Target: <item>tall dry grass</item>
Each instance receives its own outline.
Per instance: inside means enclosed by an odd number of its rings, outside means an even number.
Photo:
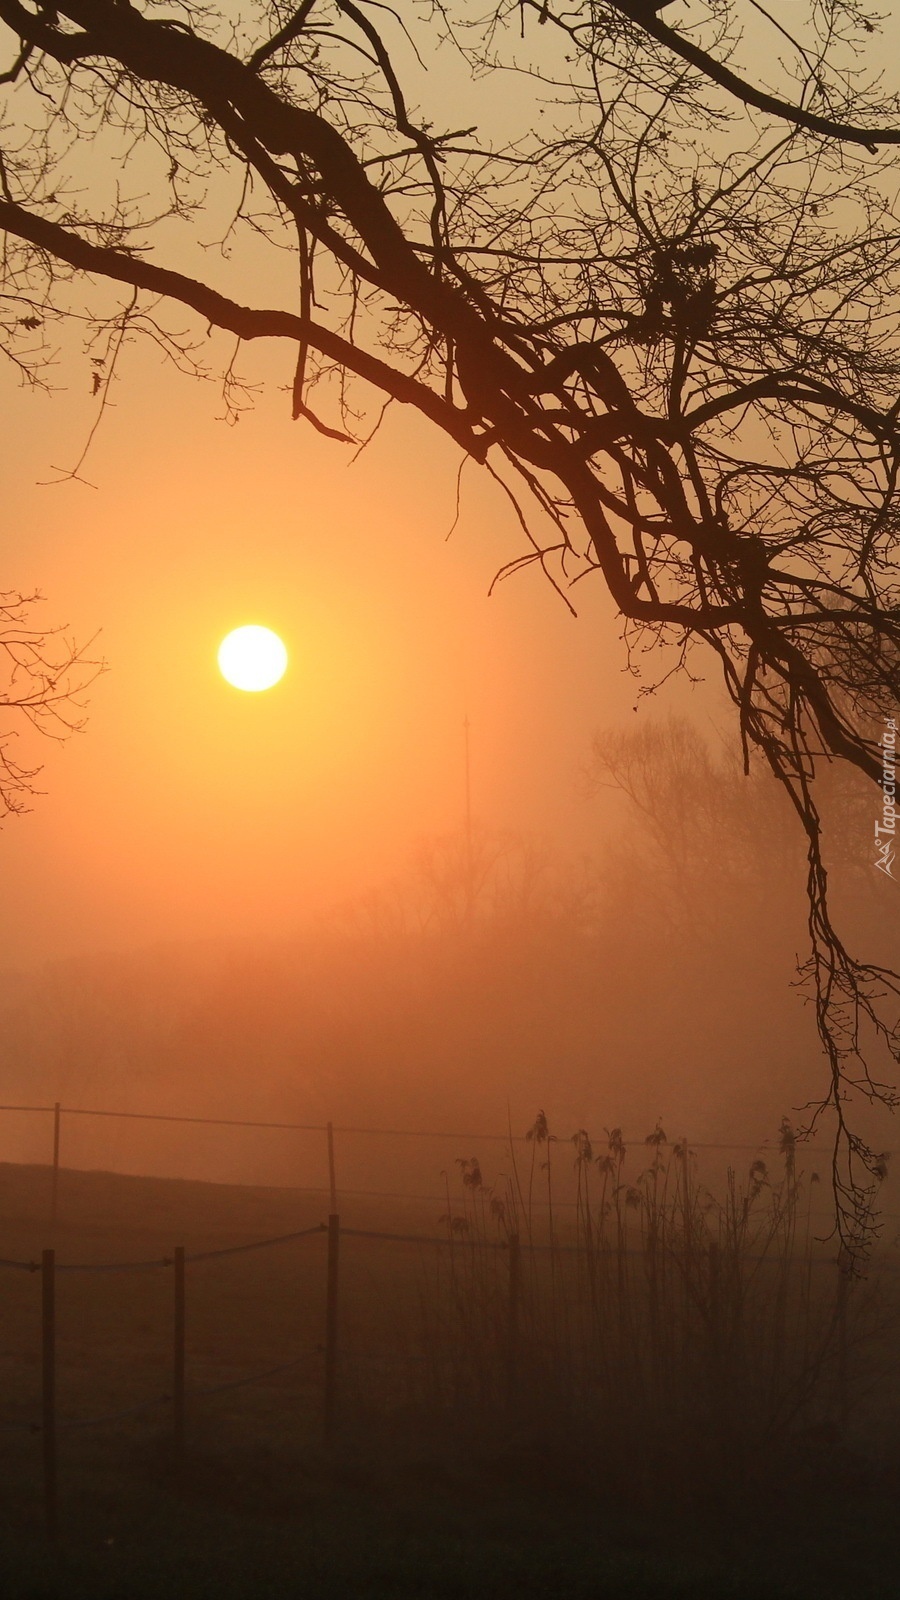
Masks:
[[[620,1129],[608,1130],[600,1150],[584,1128],[568,1140],[554,1139],[542,1112],[529,1131],[524,1161],[511,1139],[504,1172],[489,1182],[477,1158],[460,1158],[453,1181],[447,1176],[446,1246],[420,1267],[417,1356],[407,1362],[406,1414],[416,1415],[433,1437],[445,1427],[458,1437],[493,1441],[505,1459],[579,1461],[586,1472],[627,1474],[632,1489],[674,1479],[684,1485],[777,1486],[786,1471],[801,1478],[848,1457],[853,1430],[871,1427],[897,1379],[896,1279],[885,1269],[854,1277],[816,1228],[813,1205],[816,1178],[798,1173],[795,1136],[787,1122],[782,1124],[776,1167],[755,1159],[743,1175],[729,1168],[723,1194],[715,1196],[698,1180],[695,1158],[685,1143],[670,1143],[659,1126],[640,1145],[640,1172],[625,1178],[634,1161]],[[564,1213],[556,1200],[561,1176],[570,1184],[573,1168],[576,1202]]]

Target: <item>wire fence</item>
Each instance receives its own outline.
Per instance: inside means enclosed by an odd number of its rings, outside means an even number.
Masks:
[[[509,1133],[411,1129],[407,1128],[377,1128],[359,1125],[227,1118],[67,1106],[56,1103],[39,1105],[0,1104],[0,1112],[26,1112],[155,1122],[307,1132],[326,1134],[330,1128],[335,1135],[371,1135],[385,1137],[443,1140],[525,1145],[531,1142],[530,1136]],[[765,1141],[754,1143],[736,1141],[692,1141],[691,1148],[698,1150],[754,1153],[770,1147]],[[893,1151],[885,1151],[886,1156],[893,1155]]]
[[[201,1116],[55,1104],[0,1106],[1,1114],[50,1117],[48,1219],[53,1243],[36,1258],[0,1256],[0,1271],[32,1275],[40,1284],[40,1415],[0,1418],[0,1432],[40,1437],[46,1526],[53,1536],[59,1527],[57,1436],[118,1425],[134,1418],[169,1412],[173,1458],[178,1471],[185,1459],[188,1414],[193,1402],[270,1382],[313,1363],[324,1439],[332,1439],[349,1349],[338,1341],[341,1294],[340,1253],[342,1241],[354,1240],[376,1259],[375,1275],[389,1271],[381,1246],[437,1251],[431,1259],[448,1261],[451,1283],[459,1263],[472,1263],[468,1283],[500,1319],[486,1341],[506,1371],[500,1387],[513,1394],[520,1357],[524,1251],[532,1264],[546,1262],[549,1306],[567,1272],[573,1283],[601,1257],[582,1230],[591,1226],[578,1162],[556,1163],[578,1187],[574,1199],[561,1183],[549,1194],[549,1150],[566,1148],[541,1125],[524,1134],[419,1129]],[[68,1118],[313,1135],[320,1140],[321,1183],[289,1186],[293,1190],[323,1197],[329,1219],[261,1238],[191,1250],[183,1246],[143,1259],[92,1261],[59,1259],[59,1229],[67,1187],[60,1184]],[[292,1338],[294,1353],[288,1358],[208,1384],[188,1382],[186,1324],[189,1268],[300,1244],[305,1252],[319,1236],[325,1241],[324,1273],[316,1315],[321,1317],[321,1340]],[[172,1289],[169,1347],[170,1380],[162,1392],[80,1416],[60,1416],[57,1404],[57,1291],[61,1283],[82,1276],[169,1275]],[[549,1213],[549,1230],[531,1230],[521,1244],[509,1221],[492,1236],[485,1228],[467,1236],[466,1209],[477,1193],[490,1196],[474,1157],[456,1158],[463,1186],[461,1219],[447,1177],[443,1194],[338,1184],[337,1141],[359,1138],[450,1143],[469,1151],[476,1144],[507,1150],[510,1170],[516,1172],[517,1151],[525,1151],[530,1178],[546,1169],[545,1193],[527,1183],[527,1212]],[[341,1202],[352,1199],[440,1202],[445,1231],[349,1225],[340,1218]],[[783,1137],[777,1143],[682,1141],[668,1147],[677,1173],[672,1219],[691,1201],[691,1160],[722,1152],[764,1160],[795,1158]],[[715,1328],[722,1285],[717,1245],[708,1242],[694,1262],[687,1230],[671,1254],[671,1271],[683,1273],[685,1294],[705,1296],[709,1327]],[[838,1370],[846,1387],[848,1278],[839,1259],[828,1253],[812,1254],[808,1243],[797,1265],[809,1281],[833,1285],[833,1309],[828,1313],[839,1343]],[[621,1314],[623,1270],[631,1262],[638,1280],[652,1262],[644,1243],[637,1248],[620,1233],[608,1258],[612,1302],[616,1293]],[[410,1349],[356,1350],[354,1360],[376,1363],[376,1370],[422,1370],[432,1357]],[[379,1279],[368,1308],[374,1316],[397,1287]],[[772,1258],[746,1249],[742,1258],[748,1272],[764,1271]],[[648,1161],[660,1155],[652,1137],[629,1147]],[[900,1263],[882,1256],[878,1268],[894,1275]],[[554,1213],[571,1217],[574,1233],[554,1220]],[[493,1262],[488,1279],[478,1262]],[[666,1263],[657,1255],[653,1272]]]
[[[43,1249],[40,1260],[0,1258],[0,1270],[40,1275],[40,1359],[41,1379],[40,1416],[0,1420],[0,1430],[41,1436],[44,1507],[48,1531],[55,1537],[58,1525],[58,1434],[108,1426],[164,1408],[170,1409],[174,1458],[178,1468],[184,1461],[187,1410],[192,1401],[266,1382],[312,1361],[322,1363],[322,1413],[325,1440],[333,1435],[339,1395],[339,1265],[342,1240],[359,1240],[367,1249],[381,1244],[435,1249],[455,1260],[486,1256],[506,1265],[492,1295],[501,1308],[499,1343],[510,1393],[514,1388],[522,1304],[522,1254],[549,1257],[551,1274],[570,1258],[576,1272],[585,1259],[585,1243],[520,1241],[517,1233],[466,1238],[454,1232],[449,1216],[444,1235],[342,1226],[339,1215],[333,1211],[325,1222],[260,1239],[191,1252],[178,1245],[170,1254],[143,1259],[88,1262],[59,1260],[54,1246]],[[276,1249],[322,1237],[326,1243],[321,1343],[302,1350],[287,1360],[210,1385],[192,1386],[186,1382],[186,1267]],[[174,1275],[170,1350],[171,1382],[163,1392],[120,1407],[81,1417],[59,1417],[57,1405],[57,1288],[61,1276],[155,1273]],[[808,1254],[800,1266],[837,1272],[837,1328],[845,1346],[847,1277],[833,1256]],[[621,1271],[623,1257],[648,1260],[647,1248],[626,1247],[621,1239],[608,1254]],[[397,1352],[362,1352],[363,1359],[423,1362],[425,1355]],[[714,1246],[706,1248],[703,1259],[709,1291],[712,1295],[718,1262]],[[745,1254],[748,1267],[766,1260],[765,1254]],[[900,1265],[885,1260],[881,1265],[894,1272]]]
[[[232,1118],[66,1105],[58,1102],[40,1105],[0,1104],[0,1114],[31,1114],[51,1117],[49,1164],[51,1171],[49,1220],[54,1225],[60,1217],[59,1175],[66,1144],[63,1131],[65,1118],[102,1119],[132,1123],[314,1135],[323,1138],[325,1161],[320,1184],[289,1182],[290,1189],[310,1194],[328,1195],[331,1212],[338,1211],[336,1139],[427,1141],[442,1147],[449,1143],[466,1150],[474,1145],[496,1146],[507,1150],[514,1159],[515,1150],[536,1149],[534,1132],[524,1134],[383,1127],[328,1122],[318,1123],[269,1119]],[[784,1154],[783,1144],[764,1140],[760,1142],[689,1140],[690,1153],[701,1159],[719,1154],[748,1156],[770,1161]],[[415,1188],[411,1190],[341,1183],[340,1194],[343,1199],[393,1200],[444,1204],[447,1195]],[[563,1212],[575,1210],[579,1201],[570,1194],[558,1191],[552,1203]],[[546,1144],[562,1148],[567,1141],[545,1134]],[[900,1213],[881,1211],[883,1220],[900,1220]],[[531,1202],[542,1210],[547,1204],[538,1193]],[[813,1145],[804,1146],[813,1159],[818,1153]],[[632,1148],[643,1149],[649,1141],[636,1141]],[[894,1152],[884,1151],[887,1160]]]
[[[59,1274],[101,1274],[141,1272],[167,1269],[254,1252],[318,1236],[328,1236],[330,1247],[330,1267],[336,1271],[338,1238],[432,1247],[467,1252],[484,1251],[510,1254],[518,1248],[517,1238],[463,1238],[448,1231],[444,1236],[342,1227],[339,1218],[333,1214],[328,1221],[286,1234],[211,1250],[189,1252],[178,1246],[171,1256],[123,1262],[58,1262],[54,1248],[44,1249],[41,1260],[0,1258],[0,1269],[19,1270],[42,1276],[45,1297],[55,1303],[54,1286]],[[165,1395],[96,1417],[53,1422],[54,1427],[79,1428],[116,1420],[160,1404],[172,1402],[172,1395]],[[233,1381],[193,1391],[196,1395],[213,1394],[255,1382],[294,1367],[306,1357],[302,1356]],[[531,1242],[529,1252],[581,1257],[581,1246]],[[40,1433],[48,1424],[44,1421],[0,1422],[0,1427],[17,1427]],[[184,1328],[175,1328],[175,1367],[183,1360]],[[807,1266],[834,1269],[833,1257],[809,1256]],[[634,1247],[618,1250],[617,1254],[643,1260],[646,1251]],[[44,1337],[54,1344],[55,1317],[51,1314],[49,1324],[45,1316]],[[882,1261],[880,1268],[900,1272],[900,1262]],[[748,1262],[766,1260],[765,1254],[746,1256]],[[336,1339],[336,1327],[326,1331],[326,1338]]]
[[[43,1435],[43,1490],[47,1529],[53,1537],[58,1529],[58,1462],[56,1444],[58,1433],[111,1425],[167,1406],[173,1408],[173,1431],[176,1457],[180,1460],[184,1453],[186,1404],[191,1400],[214,1396],[259,1383],[297,1368],[311,1357],[324,1356],[324,1413],[326,1438],[332,1431],[337,1403],[338,1355],[338,1266],[340,1238],[442,1247],[510,1250],[508,1241],[461,1241],[451,1235],[433,1236],[340,1227],[340,1218],[332,1213],[327,1222],[262,1239],[218,1248],[189,1252],[177,1246],[171,1255],[130,1261],[59,1262],[55,1248],[44,1248],[40,1260],[0,1258],[0,1269],[41,1275],[41,1418],[0,1419],[0,1431]],[[316,1237],[327,1237],[324,1343],[287,1360],[218,1384],[190,1387],[185,1385],[185,1267],[273,1248]],[[162,1271],[174,1268],[175,1280],[171,1391],[92,1416],[60,1418],[57,1411],[57,1279],[64,1274],[123,1274]]]

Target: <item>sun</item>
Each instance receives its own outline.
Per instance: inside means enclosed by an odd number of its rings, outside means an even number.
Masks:
[[[268,628],[257,625],[245,625],[231,631],[221,642],[217,655],[219,669],[228,683],[243,691],[256,692],[270,689],[283,677],[288,663],[288,655],[284,644],[277,634]]]

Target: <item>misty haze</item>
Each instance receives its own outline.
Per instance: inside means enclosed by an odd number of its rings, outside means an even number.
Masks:
[[[487,1594],[526,1600],[887,1600],[900,1592],[900,1213],[894,1155],[900,1094],[900,865],[895,854],[900,662],[900,374],[897,188],[899,20],[842,0],[769,11],[750,0],[604,0],[390,8],[364,0],[201,6],[190,0],[0,0],[0,365],[5,431],[0,643],[0,1588],[12,1600],[467,1600]]]

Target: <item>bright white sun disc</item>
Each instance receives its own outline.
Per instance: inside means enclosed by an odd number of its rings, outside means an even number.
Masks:
[[[223,640],[218,651],[218,663],[220,671],[228,683],[241,690],[254,692],[265,690],[275,685],[283,676],[287,666],[288,656],[284,643],[271,629],[257,625],[245,625],[230,632]]]

